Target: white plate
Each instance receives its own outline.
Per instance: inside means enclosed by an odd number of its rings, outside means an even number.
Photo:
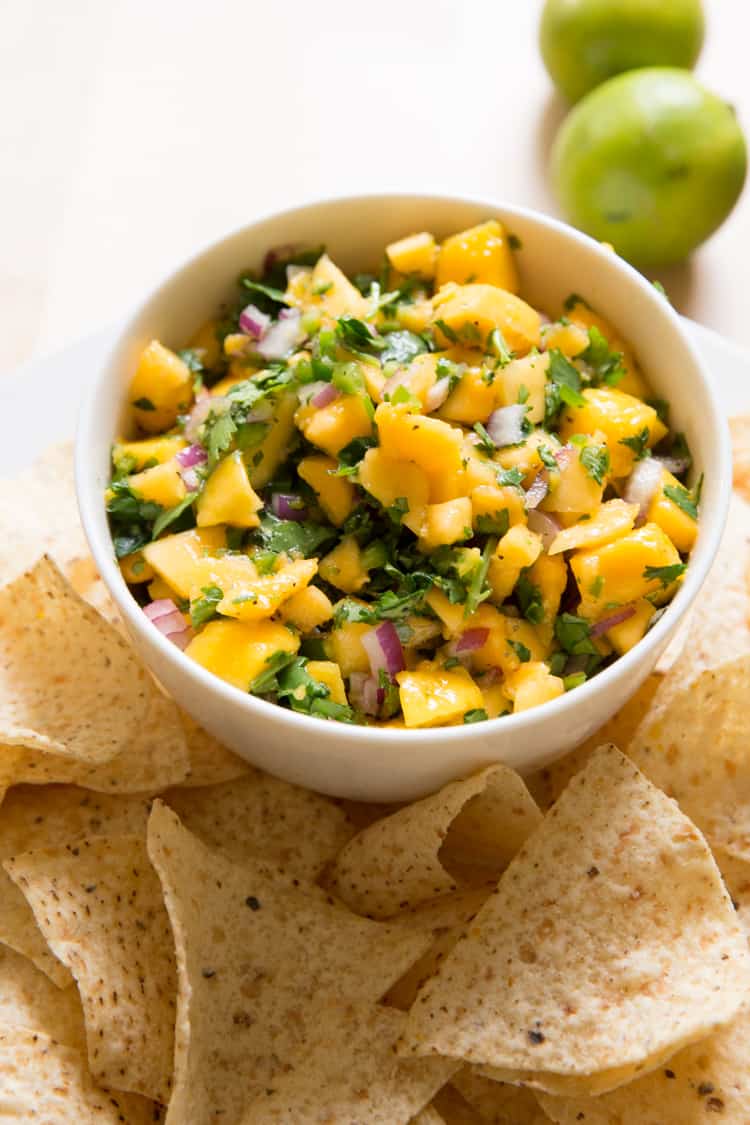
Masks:
[[[0,417],[4,418],[4,439],[0,446],[0,475],[12,475],[27,466],[49,446],[74,436],[78,411],[83,393],[96,372],[108,348],[118,331],[118,326],[113,326],[81,340],[60,352],[25,365],[0,381]],[[688,328],[705,357],[710,370],[717,382],[729,416],[750,411],[750,353],[694,322],[687,321]]]

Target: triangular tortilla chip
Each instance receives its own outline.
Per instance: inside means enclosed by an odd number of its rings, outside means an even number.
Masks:
[[[176,996],[176,974],[172,936],[159,881],[150,864],[143,836],[96,837],[63,848],[35,850],[6,861],[6,869],[30,903],[38,924],[55,955],[70,969],[78,984],[85,1018],[89,1063],[93,1077],[103,1085],[143,1094],[166,1104],[171,1084]]]
[[[85,1054],[40,1033],[22,1028],[0,1028],[0,1120],[10,1122],[38,1122],[42,1125],[126,1125],[151,1125],[163,1119],[157,1106],[137,1095],[108,1091],[95,1086],[87,1069]]]
[[[710,1037],[679,1052],[651,1074],[613,1092],[596,1098],[560,1098],[538,1094],[540,1103],[552,1121],[560,1125],[661,1125],[705,1125],[709,1122],[725,1122],[729,1125],[743,1125],[750,1120],[750,1013],[744,1012],[730,1024]]]
[[[433,1107],[440,1113],[442,1121],[447,1125],[484,1125],[483,1121],[476,1112],[465,1100],[451,1082],[437,1094],[433,1102]]]
[[[164,795],[164,799],[177,813],[187,828],[209,847],[238,864],[254,858],[273,860],[289,873],[313,881],[353,835],[353,829],[343,811],[332,800],[252,769],[243,777],[218,785],[192,789],[174,789]]]
[[[468,930],[420,993],[410,1013],[403,1051],[421,1055],[439,1053],[473,1062],[491,1077],[529,1082],[552,1092],[568,1092],[573,1084],[588,1091],[610,1089],[659,1064],[666,1057],[731,1020],[750,995],[750,952],[718,871],[702,836],[669,798],[660,793],[615,747],[602,747],[573,781],[515,858]]]
[[[225,747],[184,712],[180,711],[180,720],[185,737],[189,758],[189,771],[185,779],[179,784],[183,787],[195,787],[212,786],[241,777],[248,773],[252,768],[248,763]]]
[[[450,1081],[477,1114],[482,1123],[489,1125],[536,1125],[540,1121],[546,1120],[532,1091],[525,1088],[491,1080],[484,1077],[471,1067],[463,1067]]]
[[[674,799],[704,833],[712,845],[719,846],[742,858],[750,860],[750,740],[748,736],[748,700],[750,696],[750,656],[704,673],[687,689],[676,695],[655,720],[648,718],[641,724],[626,752],[652,781]]]
[[[60,989],[29,960],[5,946],[0,946],[0,1027],[12,1026],[45,1033],[57,1041],[85,1052],[86,1048],[83,1014],[77,988],[71,983],[68,988]]]
[[[145,831],[150,804],[143,799],[99,796],[72,786],[19,786],[13,788],[0,808],[0,863],[18,853],[34,848],[52,846],[61,842],[72,843],[97,833],[126,834]],[[62,989],[71,983],[70,972],[49,949],[26,899],[4,871],[0,867],[0,940],[29,959]]]
[[[402,1013],[376,1006],[328,1004],[320,1008],[313,1038],[306,1053],[289,1072],[276,1078],[251,1106],[242,1119],[243,1125],[323,1125],[327,1122],[351,1123],[366,1122],[370,1125],[407,1125],[451,1076],[460,1064],[449,1059],[400,1060],[393,1048],[406,1020]]]
[[[148,700],[142,671],[131,649],[109,624],[78,597],[51,561],[47,558],[0,590],[0,741],[7,746],[23,746],[92,764],[110,761],[134,735],[145,716]],[[17,779],[6,774],[0,747],[0,784],[9,784]]]
[[[240,1121],[242,1112],[276,1077],[296,1062],[302,1047],[314,1040],[317,1024],[316,1006],[334,1000],[375,1002],[429,946],[430,937],[355,917],[336,904],[328,904],[317,887],[297,889],[292,878],[283,878],[258,861],[237,866],[207,848],[182,825],[173,811],[157,800],[149,824],[149,853],[162,882],[176,943],[179,985],[174,1084],[169,1120],[197,1125],[211,1125],[223,1114],[226,1121]]]
[[[467,779],[447,785],[437,793],[405,807],[361,832],[343,850],[333,868],[331,886],[350,908],[366,916],[383,919],[396,915],[399,911],[476,882],[481,883],[499,875],[542,817],[519,775],[505,766],[492,766]],[[474,870],[467,872],[467,859]]]

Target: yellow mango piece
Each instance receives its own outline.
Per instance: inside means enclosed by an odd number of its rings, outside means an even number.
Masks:
[[[158,575],[182,598],[189,598],[191,587],[195,585],[196,565],[199,561],[214,554],[217,550],[226,547],[226,533],[223,527],[193,529],[179,533],[165,536],[149,544],[142,549],[144,557]]]
[[[368,301],[327,255],[323,254],[316,264],[310,276],[307,303],[333,318],[337,318],[347,314],[359,318],[366,317],[368,310]]]
[[[527,409],[526,418],[536,424],[543,421],[545,413],[545,389],[547,382],[547,370],[549,363],[549,355],[532,354],[512,360],[505,368],[498,372],[496,378],[501,397],[500,401],[501,405],[513,405],[524,399]]]
[[[431,300],[418,300],[411,304],[403,304],[398,306],[396,315],[401,327],[418,334],[426,330],[432,321],[433,307]]]
[[[204,588],[211,586],[227,591],[235,587],[247,587],[258,580],[258,572],[256,566],[247,554],[226,552],[218,555],[207,555],[196,560],[193,568],[191,585],[189,593],[191,601],[201,597]]]
[[[382,369],[372,364],[367,363],[361,365],[361,369],[367,392],[371,399],[376,403],[382,401],[383,391],[388,379]]]
[[[356,540],[351,536],[345,536],[332,551],[327,554],[319,563],[319,572],[322,579],[346,593],[355,593],[368,583],[368,574],[362,563],[362,554]]]
[[[687,553],[691,551],[697,537],[698,523],[663,492],[665,487],[675,488],[680,492],[683,487],[677,479],[667,470],[663,470],[660,485],[652,500],[647,513],[647,520],[661,527],[681,553]]]
[[[560,423],[560,435],[565,440],[575,434],[591,434],[598,431],[605,435],[610,455],[612,477],[617,478],[629,475],[633,468],[635,453],[629,446],[622,444],[622,440],[638,436],[644,428],[648,431],[647,445],[651,447],[663,438],[667,431],[653,407],[619,389],[601,387],[584,389],[585,406],[563,407]]]
[[[465,437],[463,445],[463,455],[462,494],[470,494],[473,489],[483,485],[491,486],[497,484],[497,467],[492,457],[479,447],[476,441],[476,435],[472,434]]]
[[[175,423],[178,413],[188,409],[193,399],[193,376],[185,361],[154,339],[142,352],[129,391],[129,398],[137,424],[148,433],[158,433],[167,429]]]
[[[464,668],[453,668],[449,671],[425,661],[415,670],[398,673],[396,679],[399,685],[399,694],[405,725],[411,729],[445,725],[462,720],[465,713],[483,706],[482,692]]]
[[[660,581],[646,577],[646,568],[660,568],[679,564],[681,560],[675,547],[659,526],[648,523],[601,547],[574,552],[569,561],[582,598],[581,615],[595,619],[604,615],[607,604],[623,605],[662,591],[664,587]]]
[[[166,509],[173,507],[182,501],[187,496],[187,491],[180,475],[179,468],[176,462],[172,461],[156,465],[141,472],[128,477],[128,483],[132,491],[143,500],[150,501],[160,505]]]
[[[442,545],[451,545],[464,539],[471,537],[472,521],[472,505],[469,497],[461,497],[438,504],[427,505],[420,531],[419,546],[422,551],[429,552]]]
[[[566,317],[571,323],[571,328],[576,328],[585,333],[585,342],[581,351],[589,345],[588,330],[593,327],[597,328],[606,339],[611,350],[621,353],[621,362],[626,374],[617,385],[619,390],[639,398],[648,398],[649,388],[638,367],[631,350],[610,323],[580,301],[566,313]],[[556,346],[548,343],[549,347]]]
[[[504,686],[505,693],[513,703],[513,712],[518,713],[554,699],[565,693],[562,679],[552,675],[546,665],[540,662],[529,662],[520,665],[516,672],[506,679]]]
[[[451,603],[445,594],[434,586],[426,596],[425,601],[439,618],[444,627],[444,633],[449,639],[458,635],[468,628],[467,621],[464,615],[464,605],[457,603]]]
[[[531,662],[541,662],[549,655],[551,634],[541,626],[536,626],[521,618],[504,618],[503,646],[499,649],[495,663],[500,667],[506,677],[511,675],[520,667],[524,665],[520,653],[525,649],[529,650]]]
[[[530,530],[526,525],[518,524],[511,528],[499,541],[489,564],[488,579],[493,591],[492,598],[499,603],[508,598],[512,592],[520,576],[521,571],[535,562],[542,550],[542,538]]]
[[[562,555],[552,556],[546,553],[541,553],[526,575],[528,581],[540,591],[543,618],[538,627],[551,626],[559,610],[561,600],[567,584],[567,566]],[[546,629],[544,634],[549,640],[552,634]]]
[[[545,511],[557,513],[569,513],[586,514],[598,511],[601,505],[604,488],[608,479],[608,475],[603,475],[601,483],[597,481],[582,459],[584,448],[598,445],[595,441],[584,446],[574,446],[570,448],[565,459],[561,461],[559,472],[549,474],[549,491],[540,506]],[[598,448],[606,448],[603,444]]]
[[[466,366],[459,381],[437,413],[439,417],[448,421],[459,422],[471,426],[478,421],[485,423],[499,402],[499,389],[495,381],[487,382],[487,371],[480,365]]]
[[[282,625],[269,621],[247,624],[237,621],[215,620],[208,623],[202,631],[192,640],[185,651],[194,660],[222,679],[244,691],[248,691],[253,681],[267,669],[268,663],[278,652],[293,654],[299,649],[299,637]]]
[[[641,598],[635,605],[635,615],[608,630],[605,635],[607,639],[618,654],[621,655],[628,651],[643,638],[646,632],[650,622],[656,612],[653,603]]]
[[[275,400],[273,414],[268,430],[261,442],[246,451],[243,455],[248,468],[250,482],[255,489],[263,488],[271,479],[279,466],[287,457],[294,432],[294,421],[297,404],[296,392],[289,392],[281,395]]]
[[[317,559],[299,559],[287,563],[271,574],[260,576],[249,582],[244,580],[224,588],[224,597],[216,608],[220,614],[247,622],[259,621],[271,616],[287,600],[310,583],[318,571]]]
[[[370,673],[369,657],[361,641],[362,636],[373,628],[364,622],[345,622],[339,627],[332,630],[325,642],[326,653],[341,669],[343,675],[347,677],[354,673]]]
[[[369,436],[372,432],[372,421],[365,405],[363,398],[357,395],[343,395],[327,406],[320,408],[305,406],[298,409],[295,416],[295,423],[310,443],[322,449],[334,458],[340,450],[355,438]]]
[[[421,353],[410,362],[405,370],[399,373],[399,382],[410,394],[419,399],[424,408],[428,392],[435,383],[437,378],[436,372],[437,364],[444,353]],[[393,396],[388,393],[385,397],[381,396],[382,401],[389,401]]]
[[[280,606],[279,615],[282,620],[294,625],[303,633],[308,633],[319,627],[331,619],[333,615],[333,606],[330,600],[322,590],[315,586],[308,586],[294,594]]]
[[[154,578],[154,569],[146,562],[140,550],[124,557],[119,560],[119,564],[121,572],[125,581],[130,584],[135,584],[149,582]]]
[[[415,274],[428,280],[434,278],[438,251],[433,235],[427,232],[421,232],[406,237],[391,244],[386,247],[386,255],[393,268],[406,275]]]
[[[433,322],[439,341],[451,342],[440,327],[440,321],[467,346],[485,349],[491,333],[499,328],[508,346],[519,355],[525,354],[540,343],[541,318],[539,313],[515,294],[491,285],[481,284],[470,284],[457,287],[446,286],[433,300]]]
[[[377,500],[383,507],[390,507],[402,498],[407,501],[410,513],[421,509],[428,503],[430,487],[429,479],[423,469],[413,462],[394,459],[386,455],[380,446],[367,451],[359,468],[357,480],[360,486]]]
[[[497,667],[511,672],[520,660],[508,640],[527,645],[535,658],[542,659],[547,649],[542,645],[532,625],[520,619],[508,618],[491,605],[483,603],[468,620],[464,618],[457,634],[476,629],[488,629],[488,638],[481,647],[472,651],[471,657],[473,666],[477,671],[486,671]]]
[[[251,486],[246,466],[238,450],[223,458],[213,470],[197,500],[197,524],[200,528],[224,523],[241,528],[259,527],[260,521],[258,514],[264,503]]]
[[[205,322],[190,341],[190,348],[199,353],[204,366],[210,369],[215,368],[221,357],[221,346],[217,334],[219,324],[214,318]]]
[[[223,344],[223,350],[225,355],[232,359],[242,358],[248,350],[251,342],[250,338],[242,332],[231,333],[224,337]]]
[[[536,430],[529,435],[522,444],[498,450],[494,455],[494,461],[504,469],[510,470],[516,468],[520,469],[524,475],[524,483],[528,486],[544,466],[539,454],[540,447],[545,447],[553,454],[560,448],[560,444],[555,436],[542,430]]]
[[[442,242],[437,265],[436,284],[438,288],[448,282],[455,282],[461,285],[472,282],[486,283],[514,293],[518,292],[519,284],[517,271],[505,229],[498,221],[493,219],[449,237]]]
[[[483,684],[480,685],[483,701],[483,707],[486,712],[489,719],[493,719],[506,714],[510,713],[511,709],[509,702],[505,694],[501,683],[499,682],[487,685]]]
[[[542,342],[546,351],[558,350],[569,359],[580,355],[589,346],[589,339],[587,331],[582,325],[571,322],[563,323],[557,321],[542,327]]]
[[[406,407],[382,403],[374,414],[384,455],[397,460],[412,461],[419,465],[428,473],[439,476],[462,473],[462,459],[463,432],[436,418],[410,413]]]
[[[588,520],[581,522],[561,531],[555,538],[549,548],[549,556],[557,555],[564,551],[579,548],[588,548],[600,546],[626,533],[632,529],[639,510],[638,504],[629,504],[621,499],[613,499],[602,504],[598,511]]]
[[[187,446],[187,441],[181,436],[175,435],[136,441],[122,441],[115,444],[113,448],[112,457],[113,463],[117,467],[125,460],[133,463],[134,470],[141,470],[147,465],[162,464],[172,460],[176,454]]]
[[[344,683],[339,665],[331,661],[311,661],[306,664],[306,670],[312,678],[325,685],[329,690],[329,697],[334,702],[346,706],[348,702]]]
[[[356,502],[355,488],[348,479],[333,475],[338,467],[337,461],[322,455],[303,458],[297,466],[298,475],[316,492],[320,505],[327,517],[334,526],[341,526],[351,512]]]
[[[230,366],[230,372],[211,387],[209,393],[213,396],[224,396],[234,387],[241,383],[245,382],[255,374],[257,369],[250,367],[245,364],[232,363]]]
[[[526,521],[526,515],[523,494],[519,489],[511,486],[502,486],[496,485],[480,485],[471,491],[472,524],[475,529],[488,533],[504,534],[509,528]]]

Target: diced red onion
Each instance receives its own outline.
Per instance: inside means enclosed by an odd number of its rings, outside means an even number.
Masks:
[[[671,473],[678,476],[685,472],[690,466],[691,462],[689,458],[667,457],[661,457],[655,458],[662,467],[662,468]]]
[[[207,391],[203,391],[197,398],[185,424],[184,434],[188,441],[195,442],[199,435],[200,428],[211,413],[220,414],[228,408],[228,400],[222,396],[211,396]]]
[[[315,381],[301,386],[298,391],[298,396],[300,404],[304,405],[308,405],[317,394],[330,384],[323,381]]]
[[[239,318],[239,326],[241,331],[256,341],[263,339],[271,324],[271,317],[264,313],[253,304],[250,304],[241,311]]]
[[[349,697],[354,706],[369,715],[376,717],[385,697],[385,692],[379,685],[378,679],[374,676],[363,673],[352,673],[349,679]]]
[[[446,400],[450,391],[450,378],[445,376],[433,384],[428,390],[425,397],[425,408],[428,413],[438,409]]]
[[[176,454],[176,459],[180,466],[184,468],[190,468],[204,463],[209,459],[206,450],[199,444],[195,443],[182,450]]]
[[[187,623],[172,599],[159,599],[144,607],[144,613],[160,632],[170,641],[182,650],[185,649],[194,635],[193,631]]]
[[[575,454],[574,448],[570,445],[566,445],[555,451],[554,456],[560,470],[563,471],[571,462]]]
[[[403,650],[399,636],[392,622],[385,621],[362,635],[361,642],[367,653],[373,675],[377,677],[382,669],[392,676],[405,669],[405,664]]]
[[[482,676],[481,682],[483,686],[487,687],[496,683],[502,679],[502,670],[497,667],[490,667]]]
[[[547,513],[533,509],[528,512],[527,521],[529,529],[541,537],[544,549],[548,550],[550,546],[560,531],[561,527],[560,523],[552,516]]]
[[[525,495],[525,504],[527,509],[532,510],[537,508],[540,503],[544,500],[549,490],[548,481],[546,473],[543,469],[537,474]]]
[[[489,628],[483,627],[476,627],[465,631],[459,638],[455,646],[456,653],[476,651],[485,645],[489,637],[490,632]]]
[[[332,383],[325,383],[322,389],[315,394],[310,400],[310,404],[316,408],[322,408],[329,405],[340,397],[340,392]]]
[[[272,323],[262,339],[258,344],[256,350],[263,357],[270,360],[283,358],[287,356],[301,339],[300,330],[301,313],[299,309],[288,309],[285,316]]]
[[[273,511],[280,519],[297,521],[301,521],[307,518],[307,509],[302,501],[300,496],[295,494],[290,494],[272,493],[271,506]]]
[[[523,425],[526,415],[527,407],[523,404],[515,404],[500,408],[492,412],[486,424],[486,431],[496,446],[503,447],[520,443],[524,438],[524,429]]]
[[[631,618],[636,613],[635,606],[627,606],[594,624],[590,630],[591,637],[598,637],[604,634],[614,627]]]
[[[623,496],[627,503],[638,504],[639,512],[635,522],[635,526],[640,526],[645,522],[648,509],[653,498],[660,486],[664,469],[663,465],[655,458],[649,457],[636,463],[625,485]]]
[[[153,622],[159,618],[178,611],[177,607],[172,599],[157,599],[144,607],[144,614]]]

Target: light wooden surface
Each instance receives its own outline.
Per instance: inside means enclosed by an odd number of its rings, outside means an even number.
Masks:
[[[546,150],[562,113],[540,62],[535,36],[541,0],[387,0],[366,4],[340,0],[274,3],[258,0],[64,0],[8,0],[0,6],[0,371],[59,348],[123,314],[146,287],[194,248],[263,212],[317,195],[383,189],[467,191],[556,212],[545,177]],[[679,309],[739,342],[745,342],[750,274],[750,187],[729,222],[691,262],[662,277]],[[750,18],[741,0],[706,0],[710,34],[697,72],[736,106],[746,128],[750,127],[750,88],[746,47]]]

